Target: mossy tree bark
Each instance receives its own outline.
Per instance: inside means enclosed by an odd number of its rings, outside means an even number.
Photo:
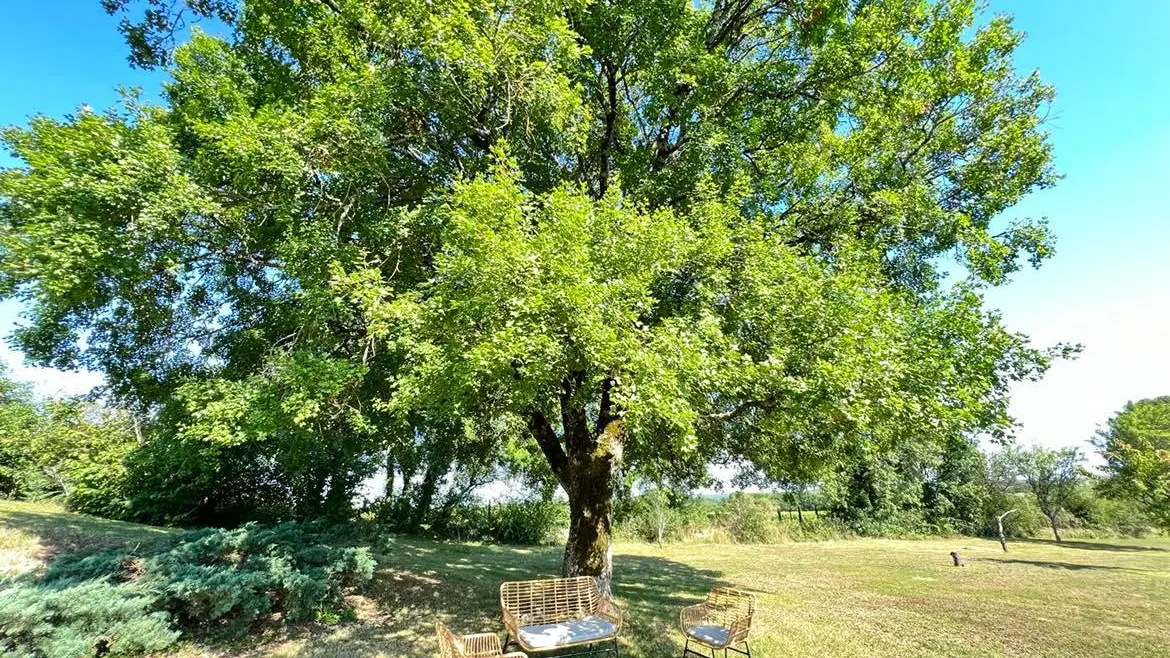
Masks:
[[[569,499],[570,515],[569,537],[566,543],[562,572],[564,576],[594,576],[604,596],[611,595],[612,569],[612,518],[615,470],[620,462],[625,433],[623,423],[610,399],[609,392],[613,385],[613,379],[607,379],[602,386],[596,423],[589,423],[585,404],[579,400],[581,376],[566,377],[560,396],[561,430],[559,435],[541,411],[531,411],[528,416],[528,425]]]

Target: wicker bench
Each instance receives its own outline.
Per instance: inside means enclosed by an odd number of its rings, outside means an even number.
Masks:
[[[512,640],[526,652],[535,653],[574,647],[585,647],[583,651],[559,655],[612,654],[615,658],[619,655],[617,637],[621,624],[621,614],[612,602],[601,595],[593,578],[588,577],[507,582],[500,586],[500,601],[507,634],[505,649]]]

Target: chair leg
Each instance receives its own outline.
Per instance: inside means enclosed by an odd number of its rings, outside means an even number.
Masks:
[[[729,646],[724,649],[725,655],[729,651],[751,658],[751,652],[749,643],[746,640],[742,642],[744,648],[742,649],[737,648],[734,646]]]

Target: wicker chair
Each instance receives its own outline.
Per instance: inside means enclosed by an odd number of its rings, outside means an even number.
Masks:
[[[580,652],[558,655],[563,656],[604,653],[619,656],[617,636],[621,626],[621,614],[611,600],[602,596],[593,578],[586,576],[560,579],[505,582],[500,586],[500,599],[503,616],[509,640],[505,641],[505,648],[513,639],[519,647],[530,653],[557,650],[569,647],[590,647],[604,642],[604,647],[587,649]]]
[[[515,652],[504,654],[498,636],[493,633],[484,633],[460,636],[456,636],[448,630],[442,622],[437,620],[435,624],[440,646],[440,654],[442,658],[528,658],[523,652]]]
[[[714,657],[716,650],[722,649],[725,656],[731,651],[751,657],[748,637],[756,605],[755,596],[747,592],[725,587],[718,587],[710,591],[704,603],[683,608],[680,614],[680,627],[686,638],[684,649],[684,658],[688,655],[705,656],[689,647],[692,641],[710,650],[710,656]],[[735,645],[744,645],[741,650]]]

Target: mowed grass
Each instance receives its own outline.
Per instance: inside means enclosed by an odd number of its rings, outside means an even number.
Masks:
[[[662,658],[681,655],[682,640],[675,627],[679,607],[699,600],[712,585],[729,584],[756,592],[760,602],[752,638],[753,655],[763,658],[797,656],[883,657],[950,656],[1170,656],[1170,539],[1010,543],[1007,555],[993,542],[968,537],[918,541],[860,540],[774,545],[618,545],[615,556],[615,595],[624,611],[623,656]],[[375,583],[351,599],[360,621],[334,626],[310,624],[288,629],[270,629],[239,645],[209,649],[189,644],[177,654],[302,658],[434,656],[433,619],[440,618],[458,632],[501,631],[497,594],[500,581],[555,576],[559,568],[560,549],[481,546],[392,537],[372,545],[380,563]],[[70,534],[93,532],[105,542],[151,541],[162,530],[57,513],[52,508],[0,502],[0,551],[18,552],[32,545],[51,545],[40,532],[59,537],[57,518]],[[957,550],[969,566],[952,568],[948,552]]]
[[[175,532],[171,529],[114,521],[65,512],[57,504],[20,502],[0,499],[0,577],[38,568],[58,553],[97,548],[146,545]]]

